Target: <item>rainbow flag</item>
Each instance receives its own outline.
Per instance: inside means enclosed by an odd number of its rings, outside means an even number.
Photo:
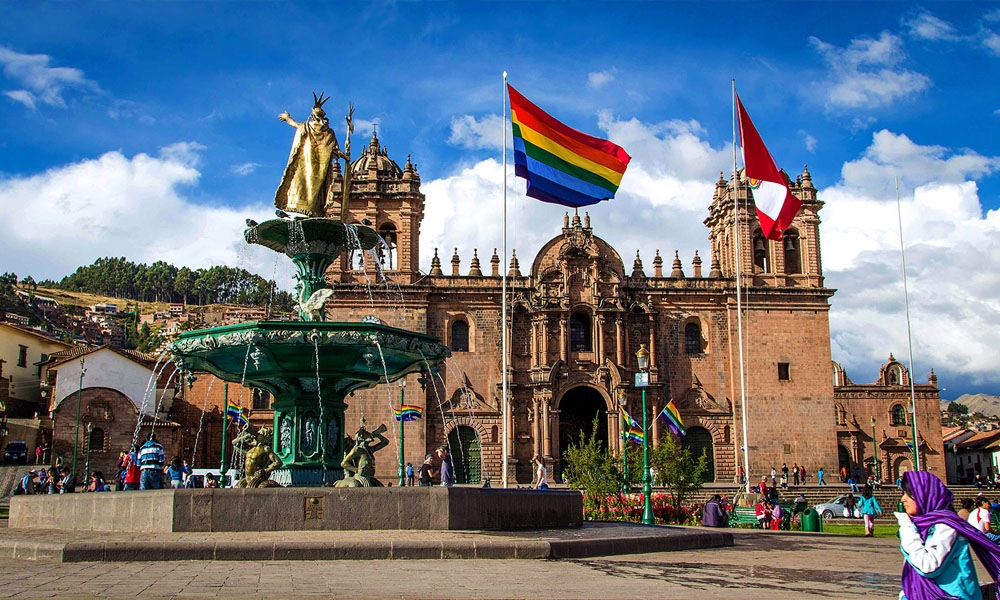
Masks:
[[[640,424],[625,411],[624,407],[619,406],[620,413],[627,423],[623,433],[623,438],[638,444],[642,444],[644,441],[644,433]]]
[[[422,418],[423,412],[423,408],[416,406],[403,404],[399,410],[393,408],[396,421],[410,421]]]
[[[679,412],[671,399],[660,413],[658,416],[663,420],[674,433],[675,435],[682,436],[686,435],[686,430],[681,419]]]
[[[243,409],[232,404],[227,404],[226,409],[226,416],[235,421],[242,427],[246,427],[248,424],[248,419],[243,413]]]
[[[614,197],[631,157],[619,146],[609,141],[591,136],[566,126],[529,101],[508,84],[510,98],[514,147],[515,174],[527,180],[527,196],[543,201],[571,207],[591,205]]]

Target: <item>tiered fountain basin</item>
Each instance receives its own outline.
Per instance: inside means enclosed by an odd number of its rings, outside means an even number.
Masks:
[[[272,448],[284,464],[271,478],[285,486],[322,486],[341,478],[345,433],[352,433],[357,424],[344,424],[345,397],[353,391],[395,381],[408,374],[427,370],[450,356],[451,352],[434,337],[374,323],[298,322],[245,322],[244,323],[183,333],[168,348],[174,362],[193,372],[207,372],[221,379],[268,391],[273,395],[274,420]]]

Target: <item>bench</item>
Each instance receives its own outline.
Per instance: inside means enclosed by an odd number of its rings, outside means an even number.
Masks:
[[[756,515],[756,511],[754,507],[734,507],[730,513],[729,520],[729,527],[736,527],[750,525],[754,528],[760,528],[760,524]],[[782,506],[782,517],[780,526],[780,530],[787,531],[791,530],[791,512],[789,508]]]

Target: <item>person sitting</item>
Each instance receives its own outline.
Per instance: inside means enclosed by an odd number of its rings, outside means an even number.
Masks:
[[[991,502],[986,496],[979,496],[977,499],[978,507],[971,511],[966,521],[991,540],[995,542],[1000,542],[1000,533],[994,532],[991,520]]]
[[[755,506],[755,512],[759,527],[763,529],[767,529],[769,528],[772,516],[772,512],[765,499],[761,499]]]
[[[805,511],[808,507],[808,501],[804,494],[800,492],[800,494],[794,499],[793,503],[792,514],[797,515]]]
[[[771,503],[771,517],[770,528],[775,531],[780,530],[784,516],[784,512],[779,503],[775,501]]]
[[[727,523],[726,515],[721,505],[721,499],[719,495],[715,494],[707,501],[703,508],[702,521],[702,525],[706,527],[725,527]]]
[[[212,473],[207,473],[205,476],[205,488],[215,489],[219,488],[219,482],[216,476]]]

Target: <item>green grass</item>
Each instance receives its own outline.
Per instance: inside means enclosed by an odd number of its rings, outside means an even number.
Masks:
[[[823,523],[823,531],[827,533],[832,533],[844,535],[864,536],[864,526],[862,521],[855,523]],[[898,524],[876,524],[874,530],[875,537],[884,538],[897,538]]]

